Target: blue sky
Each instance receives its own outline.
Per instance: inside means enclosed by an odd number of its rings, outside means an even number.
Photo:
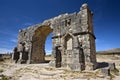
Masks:
[[[83,3],[87,3],[91,10],[93,11],[94,15],[93,20],[95,35],[97,39],[96,40],[96,49],[97,51],[110,49],[113,48],[119,48],[120,46],[120,36],[119,38],[120,30],[120,1],[118,0],[0,0],[0,53],[8,52],[10,51],[16,46],[17,42],[18,30],[24,28],[28,27],[28,26],[43,22],[44,20],[60,15],[60,14],[78,12],[80,8],[80,7]],[[48,37],[46,43],[46,51],[49,53],[51,50],[52,43],[51,39],[51,35],[49,36]]]

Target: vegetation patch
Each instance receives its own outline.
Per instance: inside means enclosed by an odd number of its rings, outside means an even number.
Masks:
[[[0,78],[0,80],[9,80],[7,76],[3,75],[1,75]]]
[[[4,70],[2,69],[0,69],[0,73],[4,72]]]
[[[44,68],[49,71],[54,71],[55,69],[50,67],[48,68]]]
[[[99,53],[98,51],[97,55],[120,55],[120,52],[111,52],[109,53],[110,52]]]
[[[115,70],[111,70],[111,73],[118,76],[119,74],[119,70],[117,69],[113,69]]]

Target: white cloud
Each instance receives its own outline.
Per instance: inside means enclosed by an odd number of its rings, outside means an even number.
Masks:
[[[52,54],[52,50],[46,50],[46,54]]]
[[[104,43],[105,41],[101,39],[96,39],[95,42],[98,43]]]
[[[99,42],[99,39],[96,39],[95,41],[96,43]]]
[[[12,39],[9,41],[16,43],[17,43],[17,39]]]
[[[23,25],[27,26],[32,25],[32,23],[26,23]]]
[[[5,53],[12,52],[12,50],[10,49],[4,48],[0,48],[0,53]]]
[[[20,26],[20,27],[25,28],[29,26],[33,25],[33,23],[25,23]]]

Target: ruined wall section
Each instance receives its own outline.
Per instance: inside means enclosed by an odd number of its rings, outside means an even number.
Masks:
[[[61,15],[53,19],[52,20],[52,25],[50,26],[54,26],[53,31],[53,37],[52,38],[53,46],[52,55],[53,53],[52,57],[53,57],[51,61],[51,65],[53,66],[57,66],[55,64],[56,61],[55,56],[56,51],[55,48],[57,46],[61,46],[62,59],[62,63],[63,65],[61,66],[67,66],[63,63],[67,63],[66,62],[66,59],[69,59],[67,61],[71,62],[70,61],[72,60],[72,56],[71,58],[66,57],[68,56],[66,54],[65,56],[64,45],[63,46],[64,42],[63,36],[64,36],[69,33],[71,33],[72,34],[80,31],[80,27],[75,25],[80,25],[76,22],[77,16],[78,18],[77,13],[72,13],[74,14],[68,14],[70,15],[67,14]],[[79,20],[78,21],[79,23]],[[76,29],[78,30],[75,30]]]
[[[56,51],[54,50],[57,45],[59,46],[63,46],[62,43],[63,42],[65,41],[62,39],[62,35],[63,36],[67,34],[72,34],[73,36],[73,43],[72,45],[73,49],[70,55],[69,56],[65,54],[67,52],[64,52],[64,47],[62,47],[63,51],[62,52],[62,62],[63,66],[71,68],[73,70],[82,70],[81,68],[85,69],[84,68],[86,65],[86,69],[95,69],[92,67],[96,64],[92,62],[97,62],[95,61],[97,60],[93,59],[93,55],[95,55],[95,50],[94,46],[93,48],[90,48],[96,44],[94,44],[90,42],[94,41],[94,35],[91,25],[89,25],[89,23],[88,14],[91,12],[88,12],[88,7],[87,5],[83,5],[80,12],[67,15],[63,18],[62,16],[62,18],[58,18],[58,20],[55,20],[55,24],[54,25],[55,27],[53,29],[53,33],[57,35],[54,35],[52,41],[53,39],[53,53]],[[81,44],[82,46],[79,45]],[[91,39],[93,40],[90,40]],[[78,63],[75,63],[76,62]]]
[[[34,33],[34,32],[38,27],[38,25],[40,26],[42,24],[38,24],[37,25],[31,26],[27,28],[20,30],[19,29],[18,41],[17,46],[18,50],[20,53],[20,59],[19,59],[21,62],[22,58],[22,54],[23,48],[22,44],[25,44],[26,51],[28,52],[28,59],[27,63],[30,63],[31,55],[32,41],[32,37]]]
[[[86,68],[87,70],[91,70],[92,68],[92,70],[96,68],[97,64],[96,65],[96,60],[95,45],[95,38],[93,30],[92,17],[92,13],[89,9],[87,5],[88,4],[83,4],[81,8],[81,14],[82,12],[81,16],[82,20],[81,22],[82,24],[81,28],[82,26],[83,34],[84,34],[82,38],[82,44],[84,45],[82,45],[85,57],[85,62]]]
[[[93,34],[92,36],[91,34],[90,37],[90,43],[91,57],[91,61],[94,65],[95,63],[96,65],[93,66],[96,67],[97,66],[96,54],[96,50],[95,41],[96,37],[94,36],[94,30],[93,21],[92,20],[93,14],[88,8],[88,18],[89,32],[92,34]]]
[[[81,32],[81,29],[79,21],[80,23],[80,13],[76,14],[78,13],[75,13],[71,14],[66,14],[60,15],[57,17],[46,20],[41,24],[34,25],[24,29],[20,30],[19,29],[18,42],[18,47],[19,49],[19,45],[24,42],[27,42],[25,43],[33,41],[32,40],[32,38],[35,32],[39,27],[43,26],[47,26],[51,27],[52,30],[53,28],[53,38],[57,38],[58,36],[62,36],[66,34],[66,33],[70,33],[69,32],[73,34],[76,33]]]
[[[24,29],[19,31],[18,46],[19,51],[23,50],[22,49],[22,45],[21,44],[25,43],[27,48],[28,48],[29,56],[28,63],[30,63],[32,59],[31,56],[33,56],[34,52],[34,49],[32,53],[32,50],[34,39],[33,40],[35,33],[37,29],[39,33],[40,27],[49,27],[51,28],[53,32],[52,41],[53,44],[52,49],[52,59],[50,64],[53,66],[56,66],[56,56],[55,58],[56,50],[56,46],[60,46],[61,51],[62,55],[62,66],[68,67],[72,69],[72,70],[76,70],[78,71],[86,69],[88,70],[90,69],[94,69],[94,66],[96,66],[96,61],[95,44],[95,39],[93,27],[92,20],[92,14],[87,5],[88,4],[83,4],[78,13],[67,14],[63,14],[58,16],[44,21],[43,23],[28,27],[29,28]],[[69,54],[71,55],[66,54],[65,49],[64,42],[65,44],[65,39],[70,36],[72,39],[72,45],[70,45],[72,48],[71,52]],[[48,35],[46,29],[43,29],[46,34],[46,36]],[[42,39],[43,37],[45,38],[44,35],[39,35]],[[39,43],[42,44],[44,45],[44,43]],[[34,48],[36,45],[35,43]],[[38,55],[36,54],[35,54],[36,56]],[[40,56],[43,57],[45,56]],[[43,40],[45,41],[45,39]]]

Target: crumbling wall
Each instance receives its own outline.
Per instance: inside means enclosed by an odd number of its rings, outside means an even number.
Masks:
[[[25,49],[28,53],[28,58],[27,63],[31,63],[44,62],[45,53],[45,49],[44,49],[46,37],[47,37],[49,33],[53,32],[52,41],[53,45],[52,46],[52,60],[50,61],[50,65],[56,67],[62,67],[60,66],[66,67],[72,70],[79,71],[87,69],[88,70],[95,69],[97,64],[96,63],[96,58],[95,43],[95,39],[92,21],[92,13],[89,9],[87,5],[88,4],[83,4],[81,7],[79,12],[77,14],[76,12],[71,14],[63,14],[58,16],[44,21],[43,23],[35,25],[19,31],[18,43],[17,47],[21,54],[22,56],[23,46],[24,43]],[[60,56],[57,55],[59,54]],[[22,59],[21,57],[20,59]]]

